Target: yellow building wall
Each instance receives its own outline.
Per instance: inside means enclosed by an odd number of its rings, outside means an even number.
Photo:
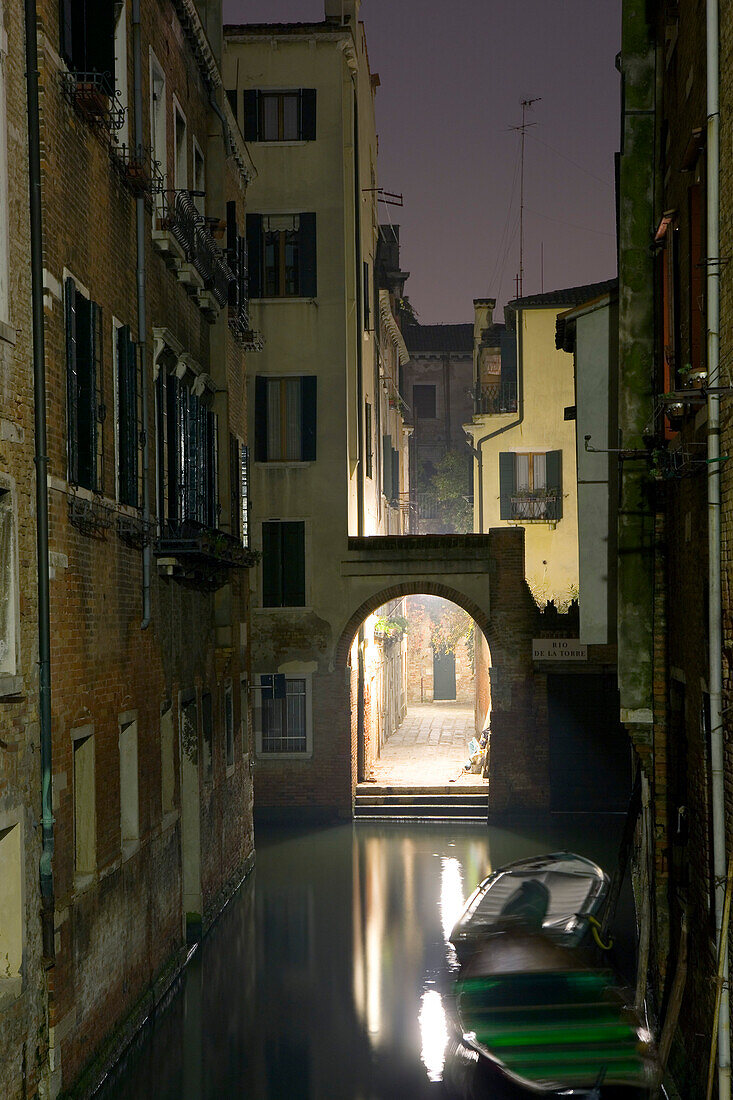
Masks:
[[[484,435],[502,428],[507,429],[485,442],[481,449],[483,465],[483,530],[496,527],[525,526],[525,574],[535,599],[542,605],[552,598],[561,608],[578,595],[578,538],[575,421],[564,421],[564,408],[574,404],[573,356],[555,348],[555,325],[559,308],[524,309],[517,316],[518,385],[522,387],[522,422],[512,427],[519,418],[519,413],[475,417],[471,428],[474,444]],[[562,450],[563,516],[557,523],[501,520],[500,515],[499,452],[546,452]],[[475,507],[475,530],[478,530],[478,502]]]

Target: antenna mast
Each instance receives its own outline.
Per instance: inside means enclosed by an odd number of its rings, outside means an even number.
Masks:
[[[524,161],[526,129],[535,123],[526,123],[526,111],[536,102],[540,101],[541,97],[535,97],[521,100],[522,114],[522,122],[520,126],[511,128],[519,131],[521,136],[520,175],[520,200],[519,247],[519,269],[517,279],[517,297],[521,298],[523,294],[523,220],[524,198]]]

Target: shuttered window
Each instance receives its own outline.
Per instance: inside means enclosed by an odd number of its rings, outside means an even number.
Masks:
[[[248,447],[244,444],[234,435],[230,433],[230,484],[231,506],[231,533],[241,540],[243,546],[247,547],[249,543],[248,520],[249,498],[249,462]]]
[[[399,503],[400,493],[400,456],[399,451],[393,448],[392,451],[392,483],[391,500],[395,503]]]
[[[264,675],[259,678],[262,686],[259,714],[260,751],[264,753],[304,753],[308,750],[307,737],[307,681],[303,678],[286,678],[285,698],[275,698],[272,689],[267,690],[267,684],[272,678]]]
[[[500,519],[517,521],[532,520],[555,522],[561,519],[563,514],[562,469],[562,452],[558,450],[547,452],[503,452],[499,454]]]
[[[101,427],[105,412],[102,396],[103,374],[102,309],[79,292],[73,278],[67,278],[65,285],[67,398],[67,435],[68,479],[70,483],[99,492],[103,491],[104,473],[103,435]]]
[[[384,496],[390,501],[393,491],[393,475],[392,468],[394,451],[392,447],[392,439],[391,435],[387,434],[382,436],[382,465],[383,481],[382,488]]]
[[[218,528],[218,417],[192,389],[189,381],[161,371],[156,384],[156,413],[158,472],[158,500],[160,521],[177,522],[192,521],[211,528]]]
[[[249,278],[249,293],[252,298],[271,297],[314,297],[317,292],[316,261],[316,217],[314,213],[284,214],[246,214],[247,255]]]
[[[365,456],[366,478],[373,478],[373,452],[372,429],[372,406],[367,400],[365,403]]]
[[[313,141],[316,136],[316,89],[299,89],[271,91],[254,89],[245,90],[243,96],[244,118],[244,136],[247,141]]]
[[[118,498],[121,503],[133,507],[138,507],[140,502],[139,470],[140,466],[141,399],[137,345],[131,338],[129,325],[116,328],[117,416],[117,476]]]
[[[317,377],[308,375],[279,378],[257,377],[255,383],[255,459],[263,462],[316,461],[317,413]]]
[[[305,524],[301,521],[269,521],[262,524],[263,544],[263,607],[290,607],[305,606]]]

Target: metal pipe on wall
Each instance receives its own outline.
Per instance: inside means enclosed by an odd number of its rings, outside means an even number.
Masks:
[[[145,256],[146,215],[144,196],[140,195],[136,198],[136,233],[137,243],[136,268],[138,329],[137,333],[141,366],[142,454],[142,502],[144,537],[142,553],[142,587],[143,609],[141,629],[147,629],[151,621],[151,572],[152,556],[149,538],[150,522],[149,456],[148,423],[147,318]],[[140,0],[132,0],[133,74],[134,86],[133,100],[135,141],[138,155],[141,159],[144,151],[142,92],[142,59],[140,13]]]
[[[54,960],[54,884],[53,880],[54,824],[52,805],[52,735],[51,712],[49,557],[48,470],[46,415],[45,349],[43,303],[42,214],[41,189],[39,100],[38,93],[37,17],[35,0],[25,0],[26,72],[28,119],[28,146],[33,354],[36,493],[38,620],[39,658],[39,691],[42,848],[39,871],[40,878],[43,955],[46,960]]]
[[[707,153],[706,175],[707,223],[706,273],[708,394],[707,398],[708,436],[707,458],[709,629],[709,678],[712,806],[713,814],[713,852],[715,883],[716,932],[720,949],[725,894],[726,864],[723,715],[722,710],[722,651],[720,395],[711,391],[719,386],[720,254],[719,130],[720,126],[719,87],[719,0],[706,0],[706,51]],[[723,976],[718,1027],[718,1100],[730,1100],[730,1009],[727,949],[723,963]]]

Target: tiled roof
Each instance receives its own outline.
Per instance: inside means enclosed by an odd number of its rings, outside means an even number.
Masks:
[[[403,326],[403,336],[410,354],[414,356],[422,354],[453,354],[461,356],[471,356],[473,352],[473,323],[465,324],[437,324],[431,325],[413,324]]]
[[[498,346],[501,338],[501,334],[505,331],[507,325],[503,322],[496,322],[481,331],[481,340],[484,345],[494,346]]]
[[[555,305],[570,307],[601,296],[613,289],[616,284],[616,278],[609,280],[532,295],[512,300],[507,304],[509,309],[540,307],[550,307]]]

